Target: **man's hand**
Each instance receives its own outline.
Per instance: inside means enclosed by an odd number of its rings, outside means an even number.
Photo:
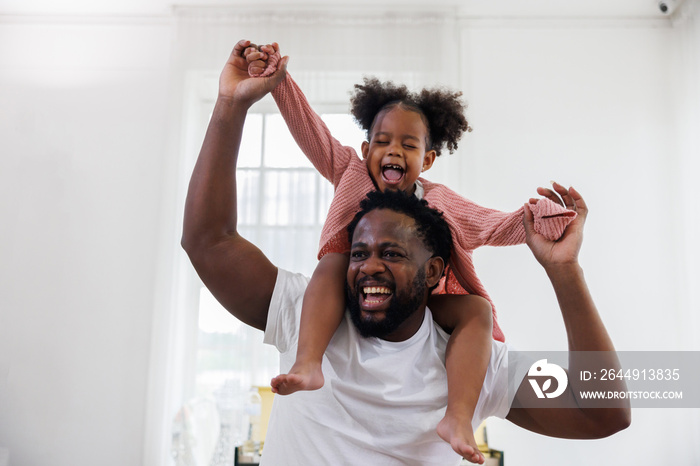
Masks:
[[[256,78],[249,76],[247,56],[258,48],[248,40],[241,40],[235,46],[224,67],[219,79],[219,99],[230,100],[234,103],[248,108],[266,94],[274,89],[285,76],[288,57],[281,58],[277,71],[269,76]]]
[[[533,216],[528,204],[525,205],[525,212],[523,220],[528,245],[538,261],[547,270],[554,267],[578,264],[578,256],[583,238],[583,228],[588,212],[586,204],[581,195],[572,187],[567,189],[554,181],[553,189],[539,188],[537,193],[578,213],[574,220],[569,224],[561,238],[556,241],[550,241],[543,236],[535,232]],[[535,198],[531,199],[531,203],[536,202]]]

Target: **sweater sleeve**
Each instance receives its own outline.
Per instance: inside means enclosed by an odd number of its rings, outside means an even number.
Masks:
[[[505,246],[525,243],[526,237],[523,223],[524,207],[509,213],[483,207],[459,195],[442,185],[424,182],[427,201],[442,211],[449,224],[453,227],[455,235],[455,241],[461,247],[467,250],[473,250],[484,245],[495,246]],[[535,231],[552,240],[556,240],[560,238],[568,224],[576,217],[576,213],[565,208],[544,197],[531,207],[535,221]]]
[[[272,92],[273,97],[292,135],[300,148],[321,175],[330,181],[337,187],[343,174],[353,157],[358,158],[355,150],[348,146],[344,146],[331,135],[329,130],[319,115],[314,112],[301,90],[288,73],[286,77]]]

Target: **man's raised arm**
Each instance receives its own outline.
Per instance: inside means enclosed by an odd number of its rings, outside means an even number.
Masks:
[[[245,120],[249,107],[275,87],[285,75],[287,58],[282,59],[280,70],[267,78],[250,78],[243,51],[250,45],[250,41],[238,41],[220,76],[218,96],[202,147],[191,178],[185,205],[182,245],[203,282],[222,305],[233,315],[248,325],[263,330],[266,324],[268,308],[277,275],[277,269],[258,248],[240,236],[237,231],[236,165]]]
[[[567,228],[560,241],[550,241],[534,232],[532,214],[526,206],[524,222],[528,245],[545,270],[554,288],[566,329],[569,348],[569,374],[576,374],[594,359],[603,367],[617,370],[620,366],[614,347],[590,294],[578,261],[578,256],[583,236],[583,227],[588,211],[586,204],[580,194],[572,188],[567,189],[555,183],[556,194],[550,190],[540,188],[539,193],[557,201],[559,193],[567,208],[577,211],[578,216]],[[611,435],[627,427],[631,421],[631,413],[628,400],[618,400],[607,404],[587,402],[580,397],[580,384],[576,377],[569,377],[569,383],[565,392],[557,398],[546,399],[546,407],[535,398],[535,394],[526,378],[522,381],[507,419],[524,428],[546,435],[564,438],[599,438]],[[624,380],[619,379],[606,388],[618,391],[626,391]]]

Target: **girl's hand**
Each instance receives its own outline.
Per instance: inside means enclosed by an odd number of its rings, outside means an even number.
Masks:
[[[275,42],[258,47],[249,46],[244,52],[248,65],[248,71],[251,76],[256,77],[264,77],[272,75],[277,69],[280,64],[281,57],[279,51],[279,45]]]
[[[536,258],[545,268],[572,265],[578,265],[578,256],[583,238],[583,228],[588,212],[586,204],[581,195],[572,187],[567,189],[554,181],[552,189],[538,188],[537,193],[571,210],[576,211],[578,215],[567,227],[560,239],[556,241],[550,241],[543,236],[535,232],[533,216],[528,204],[525,205],[525,214],[523,219],[526,235],[526,241]],[[531,203],[537,202],[535,199],[531,199]]]
[[[260,46],[256,46],[252,44],[244,50],[244,55],[248,64],[248,69],[249,75],[254,76],[260,75],[264,72],[268,65],[268,60],[271,54],[275,52],[273,46],[277,43]],[[276,50],[279,49],[278,45]]]

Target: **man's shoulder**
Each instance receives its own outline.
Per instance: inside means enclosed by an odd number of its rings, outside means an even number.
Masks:
[[[269,314],[281,309],[290,309],[295,307],[303,296],[310,280],[309,277],[301,273],[291,272],[284,269],[278,268],[277,276],[270,302]]]
[[[300,289],[303,293],[310,280],[310,277],[298,272],[289,271],[282,268],[278,268],[278,273],[275,285],[275,292],[284,293],[297,293]]]
[[[269,307],[266,327],[264,333],[264,342],[277,347],[282,353],[295,343],[298,333],[303,297],[309,282],[310,278],[300,273],[295,273],[279,268]]]
[[[435,339],[439,346],[446,346],[447,342],[450,338],[450,334],[444,331],[440,325],[434,320],[432,312],[427,306],[426,309],[426,319],[430,319],[432,326],[432,331],[435,335]]]

